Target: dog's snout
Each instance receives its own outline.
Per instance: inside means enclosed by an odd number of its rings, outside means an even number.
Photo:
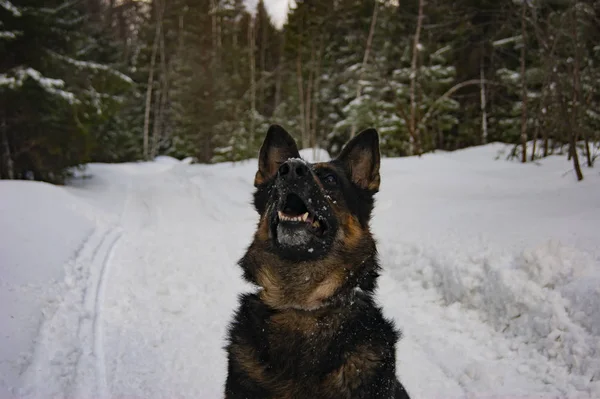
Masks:
[[[309,171],[308,167],[305,162],[301,160],[294,159],[287,161],[281,165],[278,171],[278,176],[283,179],[291,181],[303,178],[309,175]]]

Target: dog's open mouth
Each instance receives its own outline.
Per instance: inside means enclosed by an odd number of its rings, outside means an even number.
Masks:
[[[321,218],[309,209],[303,200],[297,195],[293,193],[287,194],[287,196],[283,205],[277,214],[279,223],[292,224],[305,227],[314,234],[319,237],[322,237],[325,233],[327,229],[327,224],[325,220]]]

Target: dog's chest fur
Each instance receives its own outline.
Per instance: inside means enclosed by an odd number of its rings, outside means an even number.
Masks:
[[[279,311],[266,307],[255,294],[244,296],[231,330],[229,374],[233,381],[244,386],[241,390],[246,392],[252,388],[251,397],[278,398],[348,398],[365,379],[381,379],[381,384],[370,384],[371,390],[357,397],[390,397],[394,391],[395,375],[388,376],[385,370],[393,370],[395,360],[394,345],[397,339],[397,334],[392,325],[383,318],[379,309],[374,306],[370,298],[359,293],[351,301],[337,307],[331,307],[309,312],[291,309]]]

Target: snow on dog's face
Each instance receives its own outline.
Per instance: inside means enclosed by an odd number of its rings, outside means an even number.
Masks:
[[[313,305],[299,305],[293,298],[329,297],[343,285],[353,284],[369,290],[369,284],[364,281],[365,275],[376,276],[375,244],[369,230],[369,221],[373,205],[373,195],[379,189],[379,149],[377,132],[372,129],[362,132],[348,143],[338,158],[329,162],[311,164],[301,159],[294,139],[280,126],[274,125],[269,128],[259,155],[259,166],[255,179],[254,205],[261,218],[252,244],[240,263],[247,279],[263,287],[270,286],[280,302],[284,297],[290,306],[309,307]]]

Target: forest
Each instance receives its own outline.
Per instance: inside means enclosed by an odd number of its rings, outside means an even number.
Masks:
[[[154,159],[157,155],[195,158],[200,164],[255,158],[268,124],[279,123],[294,135],[303,148],[321,147],[336,155],[344,142],[362,129],[373,126],[379,131],[383,156],[411,156],[439,150],[449,151],[497,141],[513,144],[509,157],[525,164],[556,153],[564,156],[580,181],[600,154],[600,0],[454,0],[298,0],[290,3],[287,21],[280,28],[272,21],[262,0],[252,10],[239,0],[0,0],[0,177],[4,179],[32,179],[62,184],[75,167],[91,162],[122,162]]]

